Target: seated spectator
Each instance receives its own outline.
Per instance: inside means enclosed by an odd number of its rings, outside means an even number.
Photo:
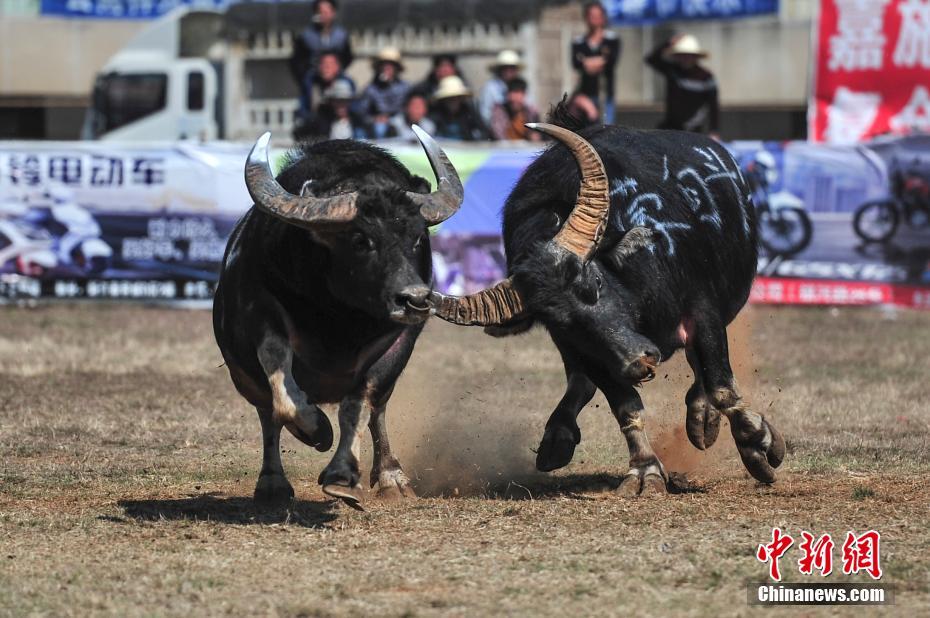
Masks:
[[[307,86],[312,90],[316,90],[312,97],[318,101],[322,100],[322,94],[338,80],[343,80],[350,85],[354,94],[356,86],[351,79],[343,75],[338,53],[333,52],[323,52],[320,56],[313,83]],[[318,110],[310,110],[310,111],[298,114],[293,132],[296,139],[307,132],[307,126],[313,119]]]
[[[351,107],[355,98],[353,89],[348,81],[339,79],[323,93],[323,101],[318,107],[317,112],[299,137],[304,138],[341,139],[364,138],[365,134],[363,123],[359,122],[353,113]]]
[[[505,102],[508,83],[513,79],[518,77],[523,65],[517,52],[512,50],[504,50],[499,53],[495,61],[490,67],[492,78],[485,83],[481,90],[479,98],[479,110],[482,119],[489,127],[491,124],[494,107]]]
[[[430,119],[436,124],[436,136],[443,138],[470,141],[484,140],[488,138],[488,133],[477,112],[471,99],[471,92],[459,76],[452,75],[442,79],[434,95],[434,108],[430,114]]]
[[[542,138],[538,132],[528,129],[524,124],[539,121],[539,113],[533,106],[526,101],[527,83],[524,79],[518,77],[510,80],[507,84],[506,100],[501,104],[495,105],[492,114],[491,131],[493,139],[504,140],[521,140],[538,141]]]
[[[425,79],[414,86],[413,90],[424,97],[428,101],[432,101],[440,81],[447,77],[454,76],[458,76],[464,83],[464,79],[457,65],[457,60],[456,56],[452,54],[443,53],[432,56],[432,67],[430,72]]]
[[[428,110],[427,100],[420,93],[410,92],[405,101],[403,113],[399,113],[392,118],[389,134],[390,137],[397,137],[409,141],[417,141],[416,136],[411,129],[411,125],[416,124],[432,136],[436,131],[436,127],[432,120],[427,116]]]
[[[407,94],[410,88],[408,83],[400,78],[400,74],[403,70],[400,53],[396,48],[388,47],[381,50],[373,62],[374,76],[373,80],[362,92],[356,106],[356,113],[365,119],[370,137],[376,139],[387,137],[391,117],[401,112]]]

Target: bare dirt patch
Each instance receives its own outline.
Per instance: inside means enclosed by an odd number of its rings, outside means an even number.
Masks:
[[[886,580],[897,586],[895,613],[919,616],[930,605],[930,533],[925,525],[930,498],[930,389],[925,365],[930,347],[930,315],[902,312],[753,309],[750,327],[731,329],[734,365],[745,396],[785,434],[790,450],[775,487],[759,487],[744,474],[726,428],[708,453],[695,451],[681,430],[690,371],[683,359],[672,359],[643,390],[649,434],[669,469],[687,473],[694,490],[655,499],[620,499],[611,492],[627,463],[623,439],[600,394],[581,414],[582,441],[571,466],[553,475],[536,474],[531,467],[543,424],[562,393],[564,378],[557,354],[542,331],[503,341],[439,323],[430,323],[388,409],[388,424],[403,463],[426,498],[394,504],[373,501],[360,514],[326,499],[314,482],[327,457],[284,437],[284,463],[299,498],[286,510],[259,510],[249,500],[260,462],[260,436],[255,414],[234,392],[212,342],[208,313],[110,306],[2,310],[0,328],[0,614],[88,615],[467,615],[512,614],[747,615],[746,582],[763,580],[766,570],[753,556],[774,526],[842,536],[848,530],[880,529]],[[805,608],[805,615],[835,615],[836,608]],[[789,561],[783,563],[790,580],[802,580]]]

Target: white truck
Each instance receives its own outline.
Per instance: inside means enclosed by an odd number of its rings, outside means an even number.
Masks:
[[[81,135],[85,139],[128,141],[212,140],[224,137],[223,117],[224,107],[221,90],[222,61],[225,43],[220,35],[223,21],[222,13],[180,7],[144,28],[121,50],[110,59],[95,80],[91,102]]]

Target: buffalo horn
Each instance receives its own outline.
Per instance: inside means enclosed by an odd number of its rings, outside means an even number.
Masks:
[[[345,224],[353,219],[357,213],[356,205],[357,193],[349,193],[326,197],[295,195],[289,192],[277,182],[270,167],[268,150],[271,134],[267,132],[257,140],[250,153],[245,168],[245,179],[248,190],[256,206],[262,210],[288,223],[310,229],[320,226]]]
[[[413,203],[419,207],[422,215],[429,226],[439,224],[453,215],[460,207],[464,199],[464,188],[454,167],[444,152],[430,135],[418,126],[413,124],[412,128],[426,154],[437,181],[437,190],[429,194],[424,194],[408,191],[406,194]]]

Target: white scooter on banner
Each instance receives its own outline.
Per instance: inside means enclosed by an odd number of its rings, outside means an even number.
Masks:
[[[32,225],[47,230],[52,236],[60,266],[71,266],[76,268],[83,274],[99,275],[111,265],[114,251],[101,237],[101,229],[91,212],[77,203],[71,191],[64,187],[53,186],[35,190],[28,198],[29,212],[25,218]]]

